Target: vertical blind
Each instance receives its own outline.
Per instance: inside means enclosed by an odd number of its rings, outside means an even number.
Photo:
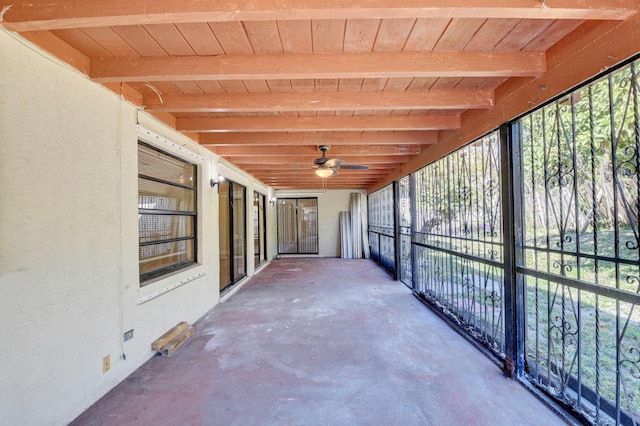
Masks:
[[[318,254],[318,205],[317,198],[293,198],[291,199],[279,199],[277,211],[278,235],[278,253],[283,254]]]

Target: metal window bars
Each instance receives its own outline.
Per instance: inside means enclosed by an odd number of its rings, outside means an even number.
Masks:
[[[635,60],[565,95],[490,134],[409,175],[409,189],[405,178],[396,182],[397,200],[390,185],[369,196],[370,236],[373,254],[379,261],[393,259],[396,253],[383,255],[382,239],[400,238],[398,244],[387,244],[386,251],[399,246],[398,263],[385,268],[399,271],[399,279],[410,276],[414,292],[505,364],[505,368],[570,410],[582,421],[595,424],[640,425],[640,158],[640,60]],[[406,213],[400,206],[409,196],[411,232],[407,232]],[[384,222],[383,217],[392,218],[395,199],[399,225]],[[408,249],[405,239],[410,236],[411,243]]]

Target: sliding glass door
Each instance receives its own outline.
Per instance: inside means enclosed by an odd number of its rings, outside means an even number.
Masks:
[[[246,192],[245,187],[234,182],[224,181],[219,183],[219,223],[220,235],[219,239],[220,259],[220,290],[224,289],[235,283],[246,276],[246,233],[245,202]]]
[[[265,204],[266,196],[257,192],[254,192],[253,205],[253,219],[254,241],[254,266],[257,267],[266,259],[266,227]]]
[[[278,254],[318,254],[318,207],[317,198],[286,198],[284,199],[278,199],[277,217],[278,229]]]

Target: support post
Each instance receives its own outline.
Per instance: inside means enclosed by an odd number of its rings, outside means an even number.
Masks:
[[[522,275],[517,273],[517,265],[522,264],[523,256],[523,231],[522,208],[521,149],[519,123],[515,122],[502,125],[499,131],[501,155],[502,203],[503,213],[504,285],[505,333],[505,350],[504,371],[507,376],[513,378],[522,376],[524,368],[525,308],[524,299],[524,279]]]
[[[394,222],[393,235],[394,233],[394,267],[393,276],[395,280],[399,280],[400,278],[399,266],[401,261],[400,252],[400,231],[399,220],[400,216],[399,211],[399,183],[397,180],[392,183],[393,198]]]
[[[411,279],[411,287],[413,293],[417,293],[417,285],[416,274],[417,268],[416,255],[413,243],[416,230],[417,206],[418,202],[416,198],[417,194],[416,187],[416,183],[415,183],[417,171],[409,174],[410,190],[410,197],[409,195],[411,224],[410,231],[410,247]]]

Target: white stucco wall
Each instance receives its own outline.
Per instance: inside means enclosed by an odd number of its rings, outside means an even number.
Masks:
[[[65,425],[154,355],[149,344],[180,320],[193,323],[219,302],[218,193],[208,185],[211,177],[220,174],[247,187],[247,276],[254,274],[253,257],[252,197],[254,189],[267,196],[267,216],[268,260],[276,254],[276,206],[268,201],[277,196],[276,192],[221,159],[15,35],[0,29],[0,325],[0,341],[4,344],[0,354],[0,424],[5,425]],[[137,154],[138,137],[199,165],[198,220],[198,265],[140,288],[138,275]],[[349,191],[329,191],[316,194],[319,202],[320,256],[339,256],[338,213],[349,209]],[[145,302],[139,300],[196,275],[201,276]],[[102,373],[102,358],[109,354],[112,369]],[[122,333],[134,328],[134,339],[123,343]]]
[[[0,341],[4,344],[0,354],[0,423],[4,425],[62,425],[68,423],[153,355],[149,344],[179,321],[194,322],[218,302],[218,195],[208,184],[210,177],[218,174],[218,158],[78,73],[6,31],[0,29],[0,325]],[[138,274],[137,184],[137,123],[202,157],[195,161],[199,166],[199,265],[140,288]],[[204,275],[140,305],[139,299],[200,273]],[[236,171],[235,178],[247,186],[249,201],[254,187],[272,196],[271,190]],[[184,158],[185,153],[147,135],[151,142]],[[110,354],[112,370],[102,373],[102,358]],[[134,339],[123,343],[122,333],[134,328]],[[248,228],[248,241],[252,241],[252,227]],[[253,247],[248,243],[250,266]]]

